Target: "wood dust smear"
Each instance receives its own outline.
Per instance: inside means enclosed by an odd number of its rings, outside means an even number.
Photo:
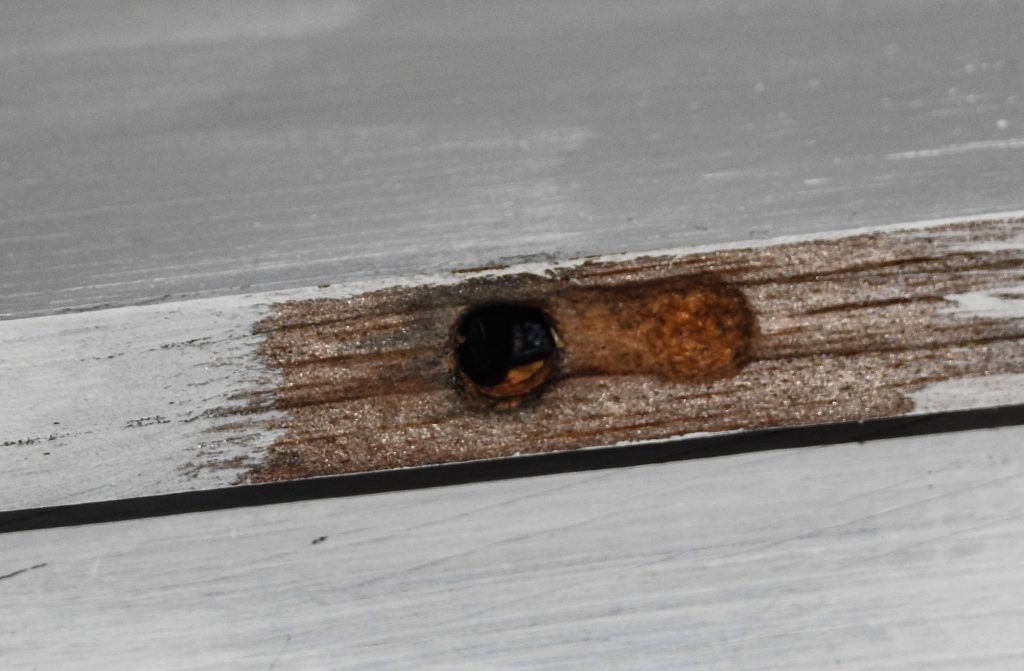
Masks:
[[[265,337],[260,352],[266,366],[280,372],[281,384],[263,404],[283,412],[271,427],[284,433],[246,477],[252,483],[598,446],[706,432],[824,423],[897,416],[914,410],[909,394],[939,381],[1024,371],[1024,319],[959,312],[951,296],[978,291],[1013,297],[1024,281],[1024,220],[977,222],[674,257],[660,256],[549,269],[545,275],[519,274],[469,279],[454,285],[397,287],[343,299],[312,299],[280,303],[255,329]],[[468,308],[497,301],[537,306],[549,315],[562,342],[558,366],[541,392],[509,407],[497,407],[466,390],[453,369],[453,326]]]

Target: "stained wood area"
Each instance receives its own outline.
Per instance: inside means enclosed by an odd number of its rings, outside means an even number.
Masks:
[[[823,423],[1018,404],[1024,401],[1024,220],[1020,213],[894,226],[845,236],[542,263],[400,279],[368,285],[351,284],[0,321],[0,511],[179,492],[313,476],[610,445],[713,432]],[[458,327],[473,309],[496,304],[531,306],[550,326],[550,341],[533,334],[505,375],[517,378],[471,387],[457,365]]]
[[[960,378],[1024,373],[1024,249],[1024,218],[1007,218],[751,248],[582,262],[466,280],[442,286],[401,286],[341,299],[309,299],[280,303],[254,329],[266,337],[259,350],[268,367],[281,372],[279,387],[256,398],[246,412],[284,411],[270,426],[284,432],[244,479],[259,482],[650,440],[692,433],[859,420],[914,412],[913,395],[930,385]],[[461,378],[452,351],[458,345],[454,327],[469,308],[501,301],[533,306],[550,315],[559,345],[557,368],[534,392],[508,403],[478,393]],[[691,345],[697,356],[665,355],[660,349],[685,350]]]
[[[1024,247],[1005,225],[987,234],[903,226],[902,251],[882,248],[782,257],[755,249],[780,236],[845,235],[863,227],[955,216],[981,222],[1022,205],[1024,6],[1019,0],[825,1],[418,0],[201,0],[5,2],[0,47],[0,520],[47,518],[41,507],[138,510],[138,496],[208,490],[170,497],[179,502],[318,488],[333,498],[0,534],[0,669],[330,669],[939,670],[1024,669],[1023,374],[1009,372],[1018,340],[982,341],[1024,317],[1012,256]],[[576,390],[594,413],[563,413],[598,432],[609,417],[628,428],[623,384],[647,394],[634,421],[649,422],[651,409],[681,416],[680,432],[745,413],[709,401],[773,396],[767,422],[821,412],[910,408],[911,414],[1011,404],[999,412],[965,412],[975,430],[925,419],[939,433],[876,441],[879,423],[753,435],[740,431],[701,440],[236,488],[299,445],[301,372],[266,350],[290,304],[296,330],[324,342],[310,357],[338,373],[323,432],[309,426],[310,448],[339,453],[376,432],[433,445],[429,409],[449,402],[448,432],[462,415],[500,430],[533,431],[549,402]],[[712,375],[646,373],[647,347],[616,377],[581,345],[566,296],[619,294],[651,284],[722,288],[750,309],[752,329]],[[550,321],[519,314],[510,357],[495,368],[486,356],[474,395],[451,369],[452,327],[480,297],[497,300],[519,282],[515,300],[538,300]],[[619,455],[682,453],[710,444],[728,445],[730,456],[353,496],[354,483],[437,477],[435,473],[530,471],[537,462],[607,464]],[[296,300],[368,321],[369,306],[391,305],[395,321],[430,312],[439,321],[326,336],[344,321],[311,326]],[[422,356],[379,341],[383,333],[442,347],[429,383],[368,350]],[[340,383],[346,365],[359,380],[388,371],[394,393],[417,384],[428,391],[372,400]],[[408,413],[385,412],[329,444],[343,412],[381,402]],[[624,252],[635,256],[593,259],[590,267],[552,261]],[[799,406],[817,393],[834,395],[837,406]],[[623,348],[640,340],[611,336],[588,341]],[[437,298],[464,279],[477,293]],[[506,271],[451,274],[451,269],[505,265]],[[435,303],[399,306],[402,291]],[[451,449],[494,437],[463,434]],[[293,473],[316,471],[296,453]],[[903,243],[931,236],[922,254]],[[1016,426],[982,428],[995,415]],[[885,423],[920,429],[918,418]],[[579,361],[604,371],[588,378]],[[695,293],[668,291],[680,303]]]

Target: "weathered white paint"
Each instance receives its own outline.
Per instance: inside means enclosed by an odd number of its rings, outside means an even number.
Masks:
[[[1024,664],[1024,517],[1024,429],[1015,427],[507,481],[0,535],[0,575],[31,569],[0,581],[0,667],[6,670],[143,668],[150,669],[684,669],[950,669],[1019,670]]]
[[[312,288],[0,321],[0,439],[0,511],[213,488],[234,484],[244,465],[258,459],[277,435],[260,424],[206,416],[209,410],[245,404],[249,392],[272,389],[276,374],[263,368],[255,352],[260,339],[250,332],[274,302],[317,296],[338,298],[390,285],[447,284],[464,280],[467,275],[447,273]],[[1000,381],[978,380],[985,393],[976,393],[970,385],[944,384],[918,394],[920,413],[1024,403],[1024,376],[1005,376]],[[994,291],[950,296],[954,311],[991,317],[1024,318],[1019,286]],[[930,236],[946,225],[970,220],[962,217],[858,229],[852,233],[908,231]],[[585,262],[581,259],[547,263],[533,262],[488,272],[493,274],[536,273]],[[840,237],[849,231],[787,237],[763,244]],[[658,254],[677,255],[745,245],[733,243],[692,249],[663,250]],[[1022,212],[986,214],[986,220],[1023,216]],[[605,258],[620,261],[640,255],[633,252]]]
[[[1021,375],[993,375],[983,377],[959,379],[935,383],[911,395],[917,413],[941,412],[955,406],[964,410],[1018,405],[1022,403],[1024,380]]]
[[[474,0],[237,2],[97,0],[86,4],[44,0],[7,4],[0,33],[0,319],[72,309],[409,275],[532,255],[550,257],[683,247],[835,230],[901,220],[992,211],[1022,206],[1024,96],[1018,64],[1024,60],[1022,4],[1016,0],[902,0],[743,2],[730,1],[521,0],[507,5]]]
[[[0,27],[0,319],[95,306],[402,276],[536,254],[559,256],[731,242],[1021,206],[1021,2],[1003,1],[728,2],[322,3],[146,3],[116,0],[83,4],[24,2],[7,6]],[[1009,669],[1024,668],[1020,428],[812,449],[0,536],[0,669],[324,668]],[[21,469],[15,502],[60,502],[67,482],[84,487],[105,444],[99,439],[65,470]],[[17,380],[47,391],[32,402],[38,415],[89,388],[55,367],[46,387],[20,369]],[[114,429],[163,407],[128,398],[122,415],[80,416],[81,425]],[[223,356],[239,356],[246,338],[190,302],[169,306],[230,335]],[[1017,381],[988,379],[943,390],[959,404],[996,385],[1015,398]],[[112,339],[140,369],[153,362],[143,346]],[[147,475],[123,460],[116,494]],[[130,442],[131,454],[151,459],[151,437]],[[5,409],[28,400],[7,394],[0,406],[0,428],[11,420]],[[157,347],[166,340],[143,332],[141,342]],[[11,382],[8,367],[0,372],[0,395]],[[197,364],[206,348],[180,354]],[[173,463],[146,465],[170,475]]]
[[[201,413],[212,405],[245,403],[230,397],[251,389],[272,376],[261,368],[252,353],[258,339],[249,332],[260,308],[245,299],[221,298],[209,300],[136,307],[0,322],[0,465],[0,509],[127,497],[231,484],[238,468],[197,468],[202,463],[256,455],[275,438],[273,432],[211,431],[219,424]]]

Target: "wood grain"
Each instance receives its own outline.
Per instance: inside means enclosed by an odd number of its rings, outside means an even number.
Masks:
[[[905,224],[843,236],[821,236],[753,247],[738,245],[508,267],[504,269],[163,304],[0,322],[0,467],[0,509],[9,510],[224,487],[241,483],[641,441],[672,436],[1018,404],[1022,402],[1021,214]],[[597,375],[567,349],[559,370],[540,396],[511,411],[498,411],[469,398],[450,369],[452,325],[466,306],[499,298],[537,299],[558,316],[573,308],[572,293],[640,287],[659,278],[674,281],[710,273],[743,294],[756,315],[756,337],[739,373],[709,380],[673,380],[654,373]]]
[[[1015,0],[700,1],[524,0],[508,5],[467,0],[242,2],[238,0],[67,3],[63,0],[5,2],[0,47],[0,319],[74,310],[397,277],[512,260],[681,248],[1021,208],[1024,176],[1023,6]]]
[[[269,367],[281,372],[281,384],[268,398],[259,397],[245,413],[274,407],[284,415],[271,425],[284,432],[246,479],[261,482],[661,439],[693,433],[766,428],[898,416],[915,410],[911,395],[932,383],[993,375],[1024,375],[1024,219],[1008,218],[761,247],[613,261],[596,259],[526,275],[507,268],[504,275],[441,286],[398,287],[344,299],[310,299],[274,305],[274,315],[255,326],[266,338],[260,350]],[[550,316],[559,340],[559,366],[537,395],[520,402],[481,400],[459,375],[453,356],[453,328],[468,308],[498,301],[541,307]],[[1004,316],[956,311],[956,296],[989,295],[1008,304]]]
[[[250,330],[276,303],[314,298],[343,299],[395,283],[456,282],[449,270],[631,251],[689,252],[714,242],[749,248],[776,236],[840,232],[884,223],[1006,211],[1021,208],[1023,4],[1012,0],[585,2],[370,1],[104,0],[6,2],[0,28],[0,496],[2,510],[228,486],[278,437],[202,413],[246,404],[282,381],[255,356],[262,340]],[[14,534],[0,536],[0,667],[4,669],[629,668],[670,669],[1021,669],[1022,655],[1021,427],[796,450]],[[1021,376],[1009,374],[934,382],[910,394],[916,412],[1020,403]],[[978,291],[919,306],[1002,320],[1021,312],[1013,291]],[[795,323],[835,317],[821,295]]]
[[[1024,574],[1019,566],[1024,547],[1024,458],[1020,426],[552,476],[0,535],[0,628],[0,665],[12,671],[73,668],[230,669],[680,669],[819,671],[823,668],[1016,671],[1024,665]]]

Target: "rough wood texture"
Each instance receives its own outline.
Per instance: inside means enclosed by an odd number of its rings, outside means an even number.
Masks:
[[[542,275],[515,273],[443,286],[398,287],[345,299],[308,299],[273,306],[275,314],[255,327],[267,336],[261,350],[270,368],[281,371],[283,381],[269,399],[259,398],[253,408],[272,407],[285,413],[273,426],[285,431],[247,478],[256,482],[588,447],[706,432],[868,419],[914,412],[912,394],[935,382],[991,375],[1024,375],[1024,219],[1010,218],[762,247],[615,261],[599,260],[546,269]],[[561,341],[559,366],[537,395],[509,408],[479,399],[458,377],[453,356],[453,327],[467,308],[497,301],[536,306],[547,312]],[[970,296],[987,296],[1003,313],[956,308]],[[663,354],[666,348],[681,353],[679,363]]]
[[[273,433],[245,431],[210,432],[217,424],[200,416],[207,404],[231,406],[230,395],[248,390],[263,377],[262,367],[252,355],[260,340],[251,333],[251,325],[262,313],[243,298],[218,299],[126,308],[0,322],[0,510],[127,497],[224,485],[233,479],[232,461],[272,442]],[[221,463],[220,471],[195,468],[198,463]]]
[[[1017,427],[562,475],[89,526],[0,535],[0,666],[9,671],[76,668],[295,670],[332,669],[710,669],[726,671],[862,669],[1017,671],[1024,666],[1024,517],[1024,455]]]
[[[7,509],[227,485],[243,470],[182,467],[260,452],[245,434],[209,433],[219,421],[194,415],[247,388],[259,339],[248,331],[274,301],[356,294],[355,281],[572,255],[684,248],[1021,208],[1023,4],[1015,0],[532,1],[153,0],[7,1],[0,24],[0,320],[0,426],[0,504]],[[0,669],[41,669],[600,668],[819,669],[1022,669],[1022,427],[802,450],[0,536]],[[1020,402],[1020,375],[940,382],[912,394],[921,411]],[[78,313],[86,308],[330,283],[331,289]],[[1005,316],[1018,301],[988,293],[957,296],[957,309]],[[20,317],[65,311],[74,313],[37,321]]]
[[[751,248],[739,245],[655,258],[639,256],[526,266],[392,282],[384,290],[352,285],[0,321],[0,486],[0,509],[15,509],[212,488],[247,482],[631,442],[689,433],[835,421],[1022,403],[1023,217],[1018,213],[975,222],[951,220]],[[573,351],[576,334],[563,323],[566,356],[541,396],[503,412],[466,395],[450,371],[451,327],[465,305],[497,298],[537,300],[560,319],[578,308],[572,293],[603,290],[710,273],[744,295],[756,318],[756,334],[739,373],[708,380],[667,379],[657,374],[597,374],[586,351]]]

